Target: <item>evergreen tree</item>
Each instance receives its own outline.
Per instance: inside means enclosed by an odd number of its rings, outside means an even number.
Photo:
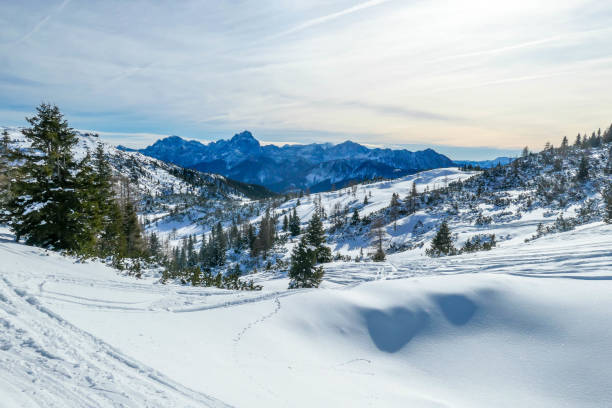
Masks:
[[[125,238],[126,246],[125,251],[125,255],[130,258],[138,258],[144,255],[144,247],[145,249],[144,241],[142,237],[142,230],[138,218],[135,204],[131,201],[127,201],[123,210],[123,230],[122,232]],[[184,267],[186,263],[186,252],[182,257],[184,261],[182,266]],[[185,248],[183,248],[183,252],[185,252]]]
[[[331,262],[332,258],[331,253],[331,249],[325,245],[326,239],[322,222],[318,214],[315,211],[309,223],[305,235],[306,243],[314,247],[316,256],[315,259],[317,263],[322,263]]]
[[[290,283],[289,288],[315,288],[319,286],[324,275],[323,268],[320,266],[316,267],[317,250],[312,246],[307,243],[306,237],[303,237],[293,251],[291,258],[291,265],[288,274],[291,280]]]
[[[7,130],[5,129],[2,134],[2,138],[0,140],[0,222],[7,222],[7,218],[2,210],[5,207],[9,200],[9,189],[10,181],[13,176],[14,172],[12,161],[14,160],[14,153],[11,147],[11,141]]]
[[[260,227],[255,241],[253,251],[253,255],[256,256],[263,252],[264,259],[266,258],[268,252],[272,247],[274,243],[276,232],[276,226],[275,221],[273,217],[271,217],[269,209],[268,209],[265,214],[260,223]]]
[[[580,133],[579,132],[575,140],[574,145],[576,147],[580,148],[582,145],[582,141]]]
[[[450,230],[446,221],[443,221],[440,226],[436,235],[433,239],[431,243],[431,247],[426,250],[427,255],[434,257],[438,256],[449,255],[453,255],[457,252],[453,245],[453,242]]]
[[[24,237],[27,243],[44,247],[52,247],[58,249],[78,250],[78,236],[84,227],[81,212],[80,194],[77,190],[76,178],[79,168],[73,157],[72,149],[78,140],[75,132],[70,128],[57,107],[42,103],[37,109],[37,115],[26,119],[31,127],[21,131],[31,144],[29,149],[20,153],[19,158],[24,162],[19,168],[19,176],[15,182],[11,184],[11,197],[7,205],[10,219],[9,223],[17,238]]]
[[[567,136],[564,136],[562,140],[561,147],[561,151],[565,153],[567,151],[568,147],[568,140]]]
[[[609,223],[607,224],[612,224],[612,183],[610,183],[607,187],[603,194],[604,203],[605,205],[604,210],[604,214],[603,218],[604,222]]]
[[[351,224],[353,225],[357,225],[360,221],[359,213],[356,207],[353,212],[353,214],[351,220]]]
[[[76,237],[78,252],[83,255],[92,256],[97,255],[97,243],[99,235],[103,228],[103,215],[100,209],[101,202],[97,200],[97,187],[94,182],[96,175],[94,168],[90,165],[91,159],[89,151],[82,161],[78,163],[79,171],[76,177],[75,190],[77,192],[80,205],[79,212],[74,214],[78,222],[81,226]]]
[[[218,222],[213,229],[212,234],[214,239],[212,247],[213,257],[213,266],[221,266],[225,265],[226,261],[227,240],[226,239],[221,222]]]
[[[289,228],[289,221],[287,215],[284,215],[283,219],[282,230],[283,232],[287,232]]]
[[[289,230],[292,236],[296,236],[300,235],[301,231],[300,224],[300,220],[297,214],[296,207],[294,207],[290,222],[289,223]]]
[[[526,146],[525,146],[522,151],[522,157],[528,157],[529,155],[529,148]]]
[[[581,159],[576,177],[578,180],[583,181],[589,178],[589,166],[587,157],[584,154]]]
[[[377,262],[381,262],[385,260],[386,256],[385,252],[383,248],[383,240],[385,232],[384,227],[384,223],[382,218],[377,218],[372,225],[372,233],[374,237],[376,250],[372,258],[373,261]]]
[[[148,245],[148,251],[151,257],[155,260],[159,260],[161,257],[161,244],[159,239],[156,233],[154,232],[149,236]]]

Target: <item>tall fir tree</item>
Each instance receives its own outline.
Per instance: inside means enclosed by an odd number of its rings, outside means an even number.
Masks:
[[[73,156],[72,149],[78,140],[75,132],[70,128],[57,107],[44,103],[38,107],[36,116],[26,119],[31,126],[21,131],[30,143],[30,148],[20,152],[19,157],[23,163],[19,168],[18,178],[10,185],[11,197],[6,207],[10,215],[9,223],[17,238],[23,237],[28,244],[59,249],[79,250],[78,236],[85,227],[81,213],[82,209],[76,178],[80,170]]]
[[[588,179],[589,175],[589,164],[586,155],[583,155],[579,164],[579,167],[577,172],[576,177],[579,181],[584,181]]]
[[[332,258],[331,253],[331,249],[324,244],[326,241],[325,233],[322,222],[316,211],[310,219],[305,235],[306,242],[315,248],[316,258],[315,257],[317,263],[322,263],[331,262]]]
[[[12,149],[10,136],[8,132],[5,128],[2,133],[2,137],[0,140],[0,222],[4,222],[8,221],[8,217],[5,216],[3,209],[9,201],[9,185],[14,173],[13,163],[14,157],[14,153]]]
[[[300,235],[301,231],[300,224],[300,220],[297,214],[296,206],[295,208],[294,206],[293,211],[289,224],[289,230],[292,236],[296,236]]]
[[[607,187],[604,191],[603,193],[604,207],[604,214],[603,218],[604,222],[609,223],[607,224],[612,224],[612,183],[609,183]]]
[[[358,209],[356,208],[355,208],[352,215],[351,219],[351,223],[352,225],[356,225],[360,222],[360,218]]]

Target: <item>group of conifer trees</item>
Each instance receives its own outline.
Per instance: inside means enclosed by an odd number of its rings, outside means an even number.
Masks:
[[[58,250],[64,250],[74,254],[90,257],[112,257],[118,267],[125,258],[139,258],[145,256],[145,247],[141,228],[127,180],[116,183],[101,143],[93,153],[88,152],[82,160],[75,159],[73,149],[78,141],[77,135],[69,126],[57,106],[44,103],[37,108],[37,115],[26,119],[31,126],[21,131],[30,145],[26,148],[14,148],[7,133],[3,135],[0,152],[3,178],[0,184],[3,198],[0,221],[7,223],[15,234],[17,240],[22,239],[28,244]]]

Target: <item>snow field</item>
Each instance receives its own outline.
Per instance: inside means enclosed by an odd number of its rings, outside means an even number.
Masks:
[[[0,317],[4,326],[0,351],[0,395],[15,406],[213,406],[224,403],[234,406],[304,406],[514,407],[519,406],[596,407],[611,405],[612,325],[610,318],[612,279],[612,226],[596,223],[524,244],[509,245],[486,253],[434,259],[391,256],[388,263],[330,263],[322,290],[286,291],[286,279],[262,274],[263,292],[237,292],[156,284],[154,279],[137,280],[121,276],[100,263],[83,263],[12,242],[1,241]]]

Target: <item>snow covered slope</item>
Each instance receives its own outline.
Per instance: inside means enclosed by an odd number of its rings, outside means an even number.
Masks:
[[[156,284],[154,279],[134,281],[98,263],[85,264],[13,242],[5,232],[0,245],[0,399],[6,406],[224,406],[220,401],[239,407],[383,406],[388,407],[603,407],[612,405],[612,321],[608,318],[612,305],[612,226],[594,222],[567,232],[547,236],[527,244],[518,241],[488,253],[435,259],[422,257],[419,263],[395,253],[385,264],[336,262],[329,266],[322,290],[287,291],[286,279],[263,279],[263,292],[239,292]]]

